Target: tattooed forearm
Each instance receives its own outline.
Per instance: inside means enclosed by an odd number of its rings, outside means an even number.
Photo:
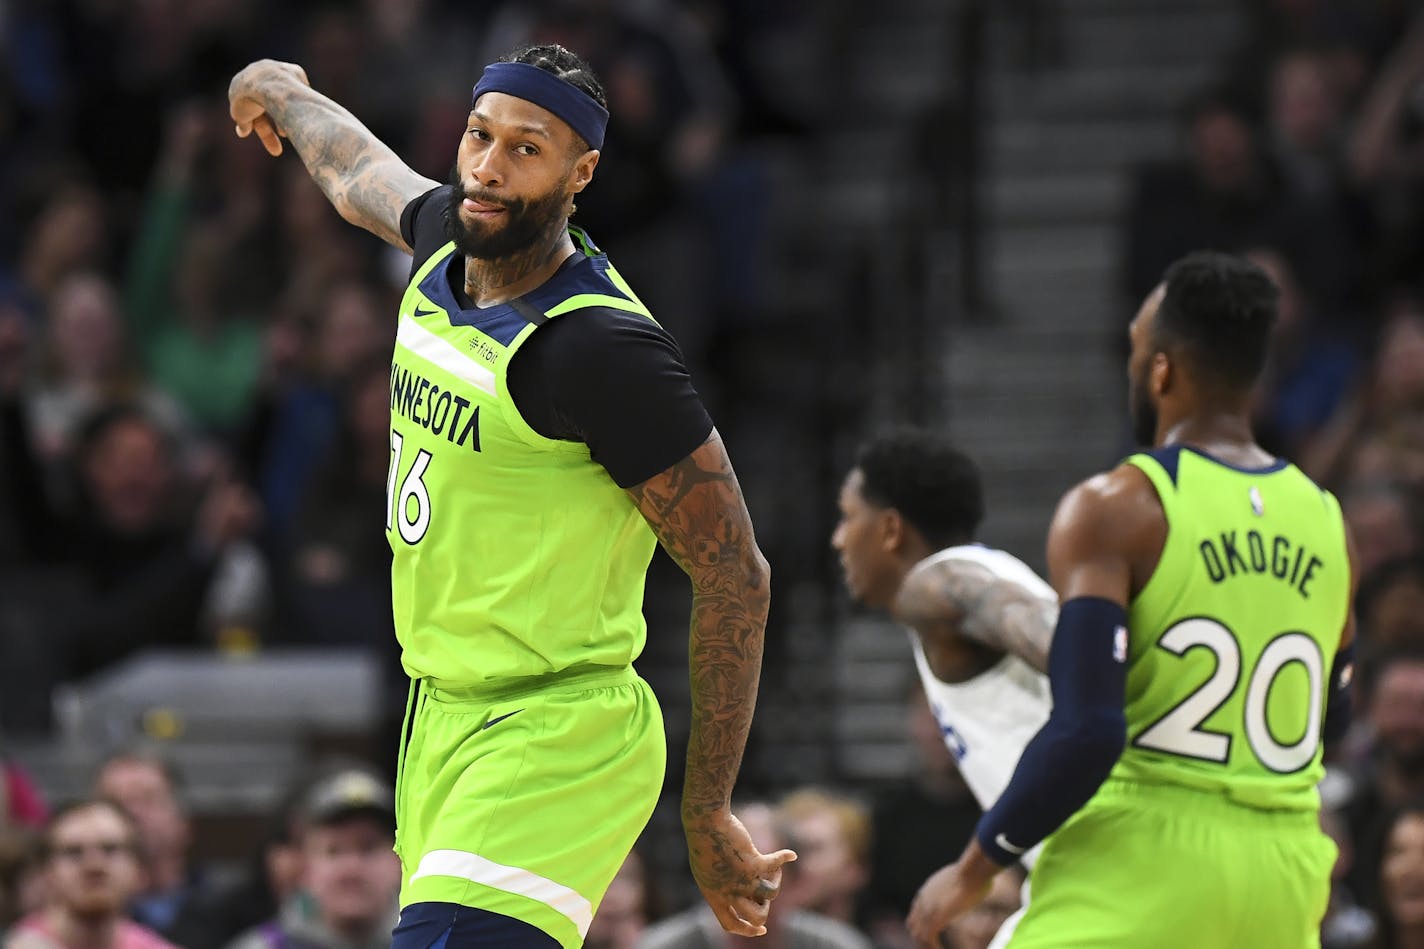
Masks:
[[[1039,671],[1046,672],[1048,654],[1057,617],[1056,602],[1037,595],[1017,583],[1002,578],[980,564],[965,560],[947,559],[917,566],[907,579],[894,603],[895,618],[918,630],[948,630],[988,646],[1019,656]]]
[[[750,516],[720,438],[715,431],[706,442],[678,465],[628,491],[665,548],[693,581],[693,601],[690,640],[690,668],[692,692],[692,723],[683,796],[683,820],[691,821],[727,809],[738,772],[757,696],[765,625],[770,603],[770,569],[756,546]]]
[[[308,171],[343,218],[376,234],[390,244],[410,251],[400,234],[400,217],[405,205],[437,183],[416,174],[344,107],[311,88],[303,80],[300,70],[287,64],[265,61],[253,64],[233,78],[229,97],[250,98],[260,103],[276,125],[296,149]]]

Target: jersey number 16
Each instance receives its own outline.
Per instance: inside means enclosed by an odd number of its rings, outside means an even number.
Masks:
[[[391,456],[386,495],[387,505],[386,531],[397,529],[402,539],[409,545],[418,544],[428,530],[431,514],[431,500],[424,478],[432,457],[429,451],[420,448],[397,491],[397,480],[401,464],[403,437],[393,429],[390,434]]]

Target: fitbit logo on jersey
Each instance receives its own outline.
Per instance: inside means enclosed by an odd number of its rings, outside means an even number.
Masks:
[[[450,443],[463,447],[468,443],[472,451],[480,451],[478,423],[479,407],[473,406],[469,400],[393,363],[390,384],[390,408],[392,413],[401,415],[436,435],[444,435]]]
[[[1313,579],[1316,570],[1324,565],[1322,560],[1285,536],[1277,535],[1268,541],[1257,531],[1251,530],[1238,540],[1238,531],[1221,532],[1218,539],[1209,538],[1201,541],[1199,547],[1207,574],[1213,583],[1221,583],[1229,577],[1247,574],[1268,575],[1285,582],[1304,598],[1309,598],[1308,584]]]

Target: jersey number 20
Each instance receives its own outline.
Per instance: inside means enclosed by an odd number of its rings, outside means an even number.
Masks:
[[[428,530],[431,514],[430,495],[423,479],[432,458],[431,453],[423,448],[419,450],[397,492],[397,480],[400,468],[403,439],[398,432],[390,431],[391,458],[387,488],[387,515],[386,530],[397,528],[402,539],[409,545],[417,544]]]
[[[1253,753],[1263,766],[1276,773],[1294,773],[1311,762],[1319,745],[1322,722],[1323,659],[1317,641],[1302,632],[1290,632],[1277,636],[1267,645],[1247,679],[1244,706],[1244,733]],[[1200,726],[1234,694],[1242,678],[1242,653],[1237,639],[1230,629],[1216,620],[1200,617],[1181,621],[1167,630],[1156,645],[1179,657],[1200,646],[1215,655],[1215,670],[1208,680],[1135,738],[1134,745],[1192,758],[1225,763],[1229,757],[1232,734],[1207,730]],[[1291,744],[1282,744],[1272,733],[1267,718],[1268,699],[1280,674],[1290,663],[1300,663],[1307,672],[1309,687],[1308,711],[1303,735]]]

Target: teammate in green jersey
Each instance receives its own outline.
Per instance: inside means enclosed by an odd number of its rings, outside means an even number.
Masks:
[[[233,78],[229,100],[239,136],[255,133],[274,156],[287,137],[341,216],[413,255],[411,278],[400,308],[391,372],[391,458],[385,523],[393,555],[393,600],[403,663],[413,682],[398,771],[396,847],[405,869],[395,947],[578,946],[606,888],[648,819],[662,787],[665,739],[657,701],[631,665],[645,642],[643,577],[657,541],[690,574],[694,589],[690,652],[693,710],[682,809],[694,878],[724,928],[739,935],[760,935],[789,851],[761,855],[728,807],[756,697],[770,578],[725,449],[691,384],[675,344],[588,235],[568,224],[574,198],[593,180],[608,116],[601,86],[584,62],[560,46],[528,48],[485,68],[473,93],[451,180],[445,187],[416,174],[340,105],[311,89],[300,67],[263,60]]]
[[[1029,882],[1029,908],[1006,944],[1012,947],[1297,947],[1317,945],[1336,850],[1318,825],[1321,740],[1342,728],[1347,714],[1355,561],[1337,501],[1290,464],[1272,457],[1254,443],[1249,420],[1250,395],[1265,360],[1278,294],[1256,266],[1229,255],[1199,252],[1174,263],[1131,324],[1130,392],[1138,440],[1155,447],[1072,489],[1059,504],[1048,538],[1049,571],[1062,603],[1048,660],[1054,712],[1023,753],[1013,777],[960,859],[929,879],[912,905],[910,928],[921,945],[934,946],[944,925],[980,900],[1000,867],[1048,837]]]

